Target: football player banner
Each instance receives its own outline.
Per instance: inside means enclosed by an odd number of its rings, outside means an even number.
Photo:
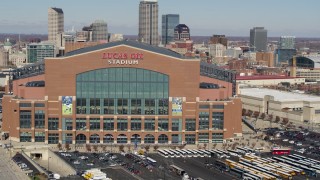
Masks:
[[[62,96],[62,115],[72,115],[72,96]]]
[[[173,97],[172,100],[172,115],[175,116],[182,116],[182,97]]]

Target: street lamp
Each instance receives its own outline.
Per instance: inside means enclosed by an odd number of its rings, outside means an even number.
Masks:
[[[49,169],[49,159],[52,157],[49,157],[49,154],[48,154],[48,177],[50,172],[50,169]],[[49,153],[49,152],[48,152]]]

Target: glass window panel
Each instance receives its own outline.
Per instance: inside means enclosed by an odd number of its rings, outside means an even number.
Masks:
[[[102,72],[101,77],[102,75],[102,80],[104,81],[108,81],[108,69],[103,69]]]
[[[157,73],[155,72],[151,72],[150,75],[150,81],[153,82],[157,82]]]
[[[144,98],[150,98],[150,89],[151,91],[150,83],[144,83]]]
[[[130,68],[123,68],[123,80],[124,82],[128,82],[130,77],[130,70],[129,72]]]
[[[116,70],[116,75],[115,73],[116,77],[116,81],[118,82],[122,82],[122,76],[123,78],[122,69],[124,68],[116,68],[115,72]]]
[[[116,84],[114,83],[109,83],[109,97],[112,97],[110,98],[114,97],[113,98],[116,97],[115,94],[116,96]]]
[[[108,76],[109,74],[109,81],[113,81],[112,82],[116,81],[116,73],[115,75],[116,71],[116,68],[110,68],[109,71]]]
[[[144,82],[150,82],[150,71],[144,71]]]
[[[135,68],[130,68],[130,82],[134,82],[137,81],[137,72]]]
[[[121,97],[125,98],[129,98],[131,96],[129,95],[130,89],[130,84],[128,83],[124,83],[123,86],[123,96]]]
[[[137,69],[137,82],[143,82],[144,80],[143,75],[144,77],[143,73],[143,70],[141,69]]]

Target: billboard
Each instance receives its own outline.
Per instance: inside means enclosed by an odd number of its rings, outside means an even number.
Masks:
[[[175,116],[182,116],[182,97],[173,97],[172,100],[172,115]]]
[[[62,96],[62,115],[72,115],[72,96]]]

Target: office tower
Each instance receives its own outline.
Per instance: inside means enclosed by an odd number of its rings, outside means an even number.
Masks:
[[[9,51],[4,48],[1,47],[0,50],[0,67],[7,67],[9,64]]]
[[[223,57],[225,55],[226,51],[226,46],[222,45],[224,44],[216,43],[218,44],[209,44],[209,52],[210,56],[212,56],[214,58],[219,57]]]
[[[224,36],[226,35],[214,35],[211,37],[210,38],[209,44],[221,44],[225,46],[226,48],[228,45],[228,39]]]
[[[29,63],[33,63],[44,60],[44,58],[49,57],[55,57],[55,47],[54,43],[50,42],[32,43],[27,45],[27,62]]]
[[[174,40],[174,29],[179,23],[179,15],[177,14],[164,14],[166,15],[162,15],[162,44],[165,45]]]
[[[139,32],[138,37],[140,42],[149,43],[147,44],[154,45],[158,45],[159,38],[158,29],[158,4],[157,0],[144,0],[140,2],[139,9]]]
[[[281,36],[280,38],[279,49],[295,49],[295,36]]]
[[[267,51],[267,30],[262,27],[255,27],[252,29],[250,29],[250,47],[251,51]]]
[[[187,25],[183,24],[180,24],[176,26],[174,30],[174,40],[190,40],[190,30]]]
[[[57,8],[49,8],[48,11],[48,40],[55,43],[57,34],[64,32],[64,14],[62,10],[63,9]]]
[[[102,20],[96,20],[95,22],[91,24],[92,34],[92,41],[96,42],[99,41],[108,41],[108,36],[107,23]]]

